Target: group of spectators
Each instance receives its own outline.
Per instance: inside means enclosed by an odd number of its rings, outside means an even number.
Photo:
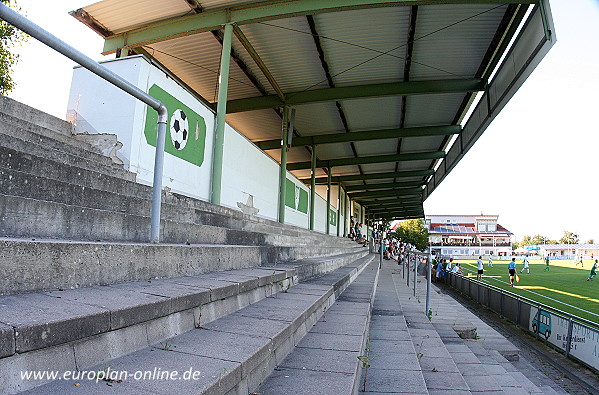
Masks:
[[[407,263],[409,260],[414,258],[414,254],[415,248],[412,244],[405,242],[400,239],[396,238],[389,237],[380,240],[380,244],[382,247],[383,259],[388,260],[393,260],[397,262],[401,265]]]
[[[448,261],[445,257],[440,259],[433,259],[433,264],[431,270],[432,271],[431,276],[434,282],[442,281],[446,278],[448,273],[463,275],[463,270],[462,266],[458,263],[453,263],[453,258],[449,258]]]
[[[367,242],[367,236],[363,234],[362,233],[362,228],[363,224],[358,222],[357,221],[353,216],[350,216],[350,227],[348,236],[350,239],[362,244],[365,246]]]

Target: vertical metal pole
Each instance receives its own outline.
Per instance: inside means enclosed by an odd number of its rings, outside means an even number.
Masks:
[[[214,143],[213,160],[211,187],[211,203],[219,205],[221,201],[221,192],[223,164],[224,140],[225,121],[228,87],[231,45],[233,28],[233,24],[225,24],[222,48],[220,70],[218,93],[218,99],[216,119]]]
[[[407,271],[406,269],[407,275],[407,281],[406,283],[409,288],[410,285],[410,266],[409,268],[410,262],[410,258],[408,254],[407,265]]]
[[[414,285],[414,289],[413,291],[414,297],[416,296],[417,278],[418,256],[417,258],[415,255],[414,262],[414,277],[413,281]]]
[[[153,179],[152,202],[150,242],[152,243],[159,243],[160,239],[161,198],[164,161],[164,154],[166,134],[166,127],[168,115],[159,117],[156,145],[154,170]]]
[[[311,168],[311,179],[310,204],[309,225],[309,229],[314,231],[314,215],[315,209],[314,211],[315,201],[315,191],[316,185],[315,181],[316,173],[315,175],[316,169],[316,145],[312,145]]]
[[[330,234],[330,214],[331,182],[331,169],[332,168],[328,167],[327,184],[327,197],[326,218],[326,235]]]
[[[341,200],[342,196],[341,191],[341,184],[339,183],[337,184],[338,188],[338,194],[337,213],[336,232],[338,238],[340,235],[340,230],[341,206]]]
[[[431,269],[432,261],[432,256],[429,254],[426,267],[427,267],[427,278],[426,299],[426,315],[428,316],[430,308],[430,297],[431,279],[431,275],[432,267]]]
[[[285,223],[285,208],[287,176],[287,153],[289,112],[289,108],[285,106],[283,109],[282,130],[281,162],[280,167],[280,179],[279,202],[279,206],[278,221],[281,223]]]
[[[347,195],[344,190],[343,195],[343,208],[344,212],[343,231],[343,237],[347,237],[348,235],[348,225],[349,221],[348,216],[348,199]]]

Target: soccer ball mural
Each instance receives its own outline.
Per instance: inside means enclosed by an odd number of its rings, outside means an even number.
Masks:
[[[174,147],[178,150],[182,150],[186,146],[189,134],[188,121],[187,117],[184,111],[178,108],[171,117],[170,122],[170,134]]]

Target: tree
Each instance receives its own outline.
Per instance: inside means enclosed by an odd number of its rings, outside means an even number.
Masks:
[[[427,248],[429,244],[428,239],[428,231],[422,219],[410,219],[400,223],[396,231],[396,235],[404,241],[409,243],[415,246],[417,250],[423,251]]]
[[[0,94],[4,95],[14,90],[15,84],[12,77],[13,69],[19,59],[19,55],[12,51],[16,45],[25,42],[28,36],[13,26],[2,20],[0,20]],[[19,10],[15,0],[0,0],[0,2],[12,8]]]
[[[559,241],[560,244],[578,244],[579,242],[579,238],[578,234],[572,232],[566,231],[564,231],[564,235],[562,237]]]
[[[594,241],[594,239],[590,239],[586,241],[586,244],[595,244]]]

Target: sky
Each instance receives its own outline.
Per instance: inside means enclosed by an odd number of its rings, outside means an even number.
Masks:
[[[473,147],[426,201],[424,207],[426,214],[478,214],[499,215],[499,223],[514,233],[518,241],[525,235],[541,235],[558,240],[566,230],[579,234],[581,243],[593,238],[599,244],[599,124],[597,115],[599,107],[599,0],[550,0],[557,38],[557,42],[545,58]],[[65,117],[74,62],[33,40],[17,49],[21,57],[14,74],[17,87],[9,97],[61,118]],[[19,5],[28,18],[95,60],[111,59],[101,55],[103,39],[69,15],[69,11],[91,4],[94,0],[58,0],[54,1],[18,0]]]

